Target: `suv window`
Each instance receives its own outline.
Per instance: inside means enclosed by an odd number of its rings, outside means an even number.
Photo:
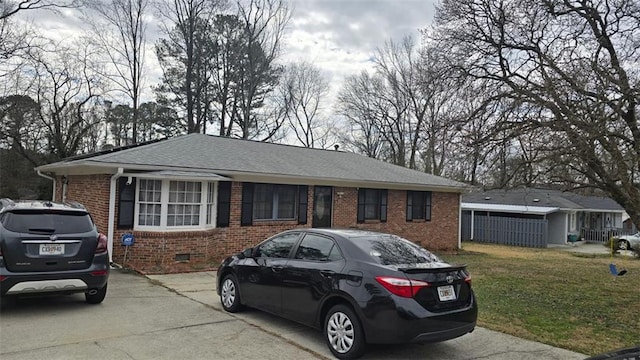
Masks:
[[[342,259],[342,255],[332,239],[312,234],[307,234],[302,241],[296,253],[295,259],[298,259],[320,261],[334,261]]]
[[[271,239],[259,246],[259,257],[283,258],[287,258],[291,250],[295,244],[300,235],[301,234],[297,232],[280,235]]]
[[[89,232],[93,230],[93,223],[88,213],[76,211],[63,212],[21,211],[14,212],[10,211],[3,214],[0,220],[5,229],[13,232],[28,233],[54,233],[58,234],[81,233]]]
[[[382,236],[375,236],[358,239],[353,243],[370,255],[373,260],[378,263],[384,265],[392,265],[413,264],[437,262],[444,262],[435,255],[410,241],[397,236],[390,235],[388,236],[380,235]]]

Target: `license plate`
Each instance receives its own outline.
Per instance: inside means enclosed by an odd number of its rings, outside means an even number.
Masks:
[[[60,255],[64,254],[65,250],[65,245],[63,244],[41,244],[39,250],[39,254],[42,255]]]
[[[438,287],[438,293],[440,302],[441,301],[448,301],[455,300],[456,296],[453,285],[447,285],[449,286],[444,286]]]

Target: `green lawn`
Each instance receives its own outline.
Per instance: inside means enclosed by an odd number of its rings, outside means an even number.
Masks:
[[[610,256],[578,255],[554,249],[532,249],[463,242],[463,249],[458,255],[442,255],[449,262],[467,264],[472,276],[472,283],[479,303],[479,325],[497,331],[590,355],[634,345],[640,345],[640,259],[616,256],[614,260],[618,267],[628,269],[627,275],[615,278],[610,274],[608,266],[611,261]]]

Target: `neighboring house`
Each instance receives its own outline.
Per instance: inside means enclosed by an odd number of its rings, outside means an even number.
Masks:
[[[107,234],[114,262],[145,272],[177,271],[187,263],[191,268],[214,262],[283,230],[298,227],[326,227],[371,229],[393,233],[410,239],[433,250],[450,250],[459,247],[459,224],[461,193],[466,190],[465,184],[347,152],[323,150],[195,134],[189,135],[75,157],[36,168],[39,174],[54,180],[54,200],[71,200],[81,202],[90,210],[101,232]],[[135,241],[132,246],[123,246],[121,239],[130,240],[132,234]]]
[[[526,188],[508,190],[498,190],[474,192],[463,195],[462,239],[531,247],[545,247],[549,244],[563,244],[579,240],[604,243],[612,236],[623,232],[623,220],[626,214],[623,208],[614,201],[606,197],[586,196],[554,190]]]

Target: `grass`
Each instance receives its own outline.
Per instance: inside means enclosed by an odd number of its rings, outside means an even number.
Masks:
[[[459,254],[441,256],[451,263],[466,263],[470,272],[479,307],[479,325],[491,329],[519,337],[586,354],[593,355],[611,350],[640,344],[640,259],[616,256],[613,261],[617,266],[629,270],[626,275],[615,278],[609,272],[610,256],[594,255],[587,256],[574,254],[556,249],[532,249],[473,243],[465,243]]]

